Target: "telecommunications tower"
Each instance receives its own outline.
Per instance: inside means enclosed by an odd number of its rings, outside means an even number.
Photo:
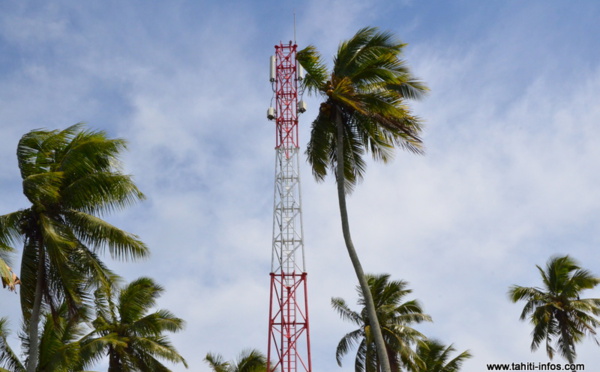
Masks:
[[[275,107],[269,107],[267,115],[269,120],[274,120],[276,125],[276,149],[274,207],[269,318],[268,348],[267,359],[268,371],[291,372],[312,372],[311,364],[306,274],[304,253],[299,166],[298,115],[306,110],[304,101],[298,101],[298,85],[302,78],[302,70],[296,59],[297,45],[291,42],[275,46],[275,55],[270,58],[270,77],[275,97]]]

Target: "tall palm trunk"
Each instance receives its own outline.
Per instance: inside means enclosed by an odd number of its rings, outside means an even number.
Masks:
[[[108,372],[118,372],[122,369],[120,361],[115,350],[111,347],[109,347],[109,353],[108,351],[109,359],[109,365]]]
[[[42,298],[42,291],[45,266],[45,251],[42,243],[39,243],[38,267],[37,271],[35,292],[31,315],[29,319],[29,328],[28,332],[29,342],[29,356],[27,364],[27,372],[35,372],[37,368],[39,351],[39,326]]]
[[[383,337],[377,316],[376,309],[370,289],[352,240],[350,231],[346,200],[344,166],[344,153],[343,149],[344,143],[343,137],[344,128],[340,110],[336,108],[335,113],[335,117],[337,129],[337,187],[343,235],[346,247],[359,282],[364,298],[371,330],[376,346],[381,372],[391,372],[391,369]]]

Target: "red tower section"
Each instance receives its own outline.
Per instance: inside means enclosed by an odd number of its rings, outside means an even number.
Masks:
[[[276,106],[269,108],[268,118],[276,122],[276,146],[275,183],[271,277],[268,344],[268,371],[293,372],[312,371],[311,363],[306,273],[304,259],[304,250],[299,169],[298,114],[304,111],[304,104],[298,101],[298,84],[301,79],[296,59],[297,45],[290,43],[275,46],[276,54],[271,59],[271,81],[274,87]]]

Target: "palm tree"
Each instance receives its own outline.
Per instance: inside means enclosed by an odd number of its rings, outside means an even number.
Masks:
[[[524,287],[513,285],[509,291],[509,297],[513,303],[522,300],[527,301],[519,318],[524,321],[528,316],[533,327],[531,348],[534,352],[545,339],[547,355],[552,359],[556,350],[550,345],[555,342],[562,356],[572,364],[576,357],[575,344],[581,342],[586,335],[596,335],[595,329],[600,323],[596,316],[600,315],[600,299],[580,299],[581,292],[586,289],[591,289],[600,283],[600,278],[593,276],[589,271],[582,269],[576,261],[567,255],[560,257],[551,257],[547,263],[545,272],[540,266],[536,266],[542,277],[543,287]]]
[[[24,242],[21,264],[21,307],[27,330],[31,355],[28,360],[27,371],[34,372],[38,364],[38,326],[43,309],[49,309],[54,316],[60,304],[65,303],[70,314],[75,314],[88,298],[88,290],[99,283],[108,283],[113,275],[105,266],[98,255],[108,248],[112,257],[126,259],[142,258],[148,254],[148,249],[137,237],[106,222],[99,217],[143,199],[143,195],[134,184],[130,176],[123,174],[119,169],[118,154],[127,146],[123,139],[108,139],[105,132],[84,130],[81,123],[61,131],[34,130],[24,135],[19,142],[17,149],[17,157],[23,183],[23,192],[31,203],[29,208],[0,216],[0,246],[10,246],[20,240]]]
[[[427,90],[424,84],[415,79],[404,62],[399,57],[405,44],[395,40],[392,34],[379,31],[375,28],[362,28],[349,40],[340,44],[330,73],[314,46],[309,46],[298,53],[298,60],[307,73],[303,83],[308,92],[320,95],[323,99],[319,113],[313,122],[311,136],[307,148],[308,161],[317,180],[323,180],[330,169],[336,173],[338,197],[344,240],[366,302],[368,315],[372,324],[377,325],[375,306],[371,298],[364,272],[351,238],[346,201],[346,196],[363,176],[365,169],[364,152],[371,152],[374,159],[386,162],[392,157],[394,145],[416,153],[422,152],[420,136],[421,126],[420,120],[411,114],[405,100],[420,98]],[[383,372],[390,372],[383,340],[379,327],[375,327],[374,335],[379,359],[383,361]]]
[[[420,363],[411,346],[426,337],[409,326],[413,323],[419,323],[425,321],[431,321],[431,317],[423,313],[422,307],[417,300],[403,302],[403,298],[413,291],[406,288],[408,282],[402,281],[390,281],[388,274],[374,276],[366,275],[371,294],[375,303],[379,326],[384,339],[389,364],[394,372],[399,371],[402,365],[410,367]],[[351,322],[360,327],[345,335],[339,343],[336,352],[336,360],[341,367],[341,358],[349,352],[354,345],[358,344],[358,350],[355,359],[355,372],[375,372],[380,370],[382,364],[376,353],[373,335],[374,327],[367,315],[365,300],[360,287],[357,287],[359,298],[358,303],[362,308],[360,313],[350,309],[344,300],[340,298],[332,298],[332,305],[342,318]]]
[[[238,357],[236,361],[226,362],[221,355],[210,353],[207,354],[204,360],[208,363],[214,372],[267,372],[267,359],[261,352],[255,349],[249,349],[243,351]]]
[[[453,345],[447,346],[447,347],[437,340],[427,339],[419,342],[416,351],[417,355],[424,365],[423,366],[410,369],[411,372],[458,372],[465,360],[472,357],[468,349],[452,359],[450,359],[452,353],[456,351]]]
[[[140,371],[171,371],[158,360],[163,359],[173,363],[181,363],[188,368],[185,359],[181,356],[163,333],[167,332],[177,332],[183,329],[185,321],[176,317],[168,310],[156,310],[150,314],[150,310],[156,306],[156,301],[164,289],[149,278],[142,277],[132,282],[119,290],[114,296],[110,288],[101,288],[95,292],[97,317],[92,323],[93,331],[81,340],[81,356],[85,366],[107,355],[109,359],[109,372]]]

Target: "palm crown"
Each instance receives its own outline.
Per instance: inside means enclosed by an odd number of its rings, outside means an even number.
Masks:
[[[409,367],[418,366],[421,362],[412,348],[413,344],[426,337],[411,327],[412,323],[420,323],[424,321],[431,321],[431,317],[423,312],[421,305],[417,300],[403,301],[404,297],[412,292],[405,281],[390,281],[388,273],[383,275],[367,275],[368,282],[375,304],[380,327],[381,327],[390,364],[393,371],[398,371],[402,365]],[[358,349],[355,361],[355,372],[378,371],[380,364],[376,356],[373,335],[373,328],[367,314],[365,306],[365,300],[359,287],[357,289],[359,296],[358,304],[363,306],[360,312],[352,311],[342,298],[332,298],[332,305],[342,318],[350,321],[360,328],[345,335],[339,343],[336,352],[336,358],[339,365],[343,356],[348,353],[353,345],[358,344]]]
[[[208,353],[204,359],[214,372],[267,372],[267,358],[259,351],[255,349],[248,349],[241,352],[236,361],[225,361],[221,355],[212,353]]]
[[[423,365],[411,368],[409,371],[414,372],[458,372],[460,369],[464,361],[472,356],[468,350],[461,353],[457,356],[451,359],[451,354],[456,351],[453,345],[446,346],[437,340],[429,339],[418,342],[416,352]]]
[[[23,192],[32,204],[30,208],[0,217],[0,241],[8,245],[19,237],[25,241],[21,273],[23,284],[21,295],[29,300],[24,304],[31,304],[36,283],[37,269],[42,268],[44,298],[52,308],[64,298],[71,307],[80,303],[85,296],[85,284],[79,279],[84,272],[105,281],[110,275],[96,254],[107,246],[113,256],[124,258],[139,258],[147,255],[147,247],[134,235],[110,225],[97,216],[128,205],[144,197],[133,183],[130,176],[122,174],[118,168],[118,154],[125,146],[125,141],[118,139],[107,139],[105,133],[82,130],[82,125],[74,125],[62,131],[33,131],[23,136],[19,143],[17,151],[19,166],[23,180]],[[60,296],[51,296],[51,290]]]
[[[163,332],[177,332],[183,329],[184,321],[167,310],[161,309],[151,312],[164,289],[150,278],[142,277],[130,283],[113,294],[111,288],[101,288],[96,291],[96,309],[97,317],[92,323],[94,330],[80,341],[82,358],[89,363],[98,360],[104,355],[109,355],[109,372],[126,371],[171,371],[158,360],[164,359],[174,363],[181,363],[187,367],[186,360],[177,352]]]
[[[600,299],[580,299],[582,290],[593,288],[600,283],[600,278],[595,277],[588,271],[581,268],[575,260],[568,256],[551,258],[548,262],[545,270],[536,265],[542,278],[544,288],[512,286],[509,291],[509,297],[514,302],[522,300],[527,301],[519,318],[524,321],[528,316],[533,326],[531,349],[536,350],[545,338],[547,355],[552,359],[556,350],[551,344],[555,341],[562,356],[572,363],[576,358],[575,344],[582,341],[586,334],[596,335],[595,328],[599,326],[600,322],[596,317],[600,315]]]
[[[312,125],[311,138],[307,147],[308,160],[312,167],[314,176],[320,181],[326,176],[329,168],[334,169],[337,162],[336,145],[337,126],[343,126],[344,138],[343,148],[345,187],[348,192],[364,174],[365,166],[363,154],[369,151],[375,159],[386,161],[392,156],[393,147],[398,146],[417,153],[422,152],[422,143],[420,138],[421,120],[412,114],[405,103],[405,99],[419,99],[427,90],[426,86],[413,77],[404,61],[398,58],[406,44],[395,40],[390,33],[380,32],[375,28],[363,28],[351,39],[340,44],[332,71],[330,73],[320,55],[312,45],[298,52],[298,60],[307,73],[303,84],[309,93],[316,93],[324,98],[319,113]]]

